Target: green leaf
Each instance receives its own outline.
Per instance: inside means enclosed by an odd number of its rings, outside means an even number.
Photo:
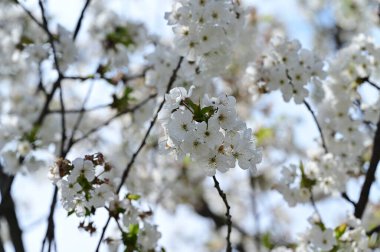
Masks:
[[[75,213],[75,210],[72,210],[68,212],[67,217],[68,217],[74,213]]]
[[[117,50],[116,45],[119,44],[124,45],[122,46],[129,47],[135,45],[135,43],[133,39],[133,37],[130,33],[127,27],[121,26],[117,26],[113,32],[107,34],[105,39],[104,44],[107,49],[112,49],[116,51]]]
[[[39,131],[40,127],[39,125],[35,125],[31,130],[30,132],[24,134],[24,139],[31,143],[34,143],[37,139],[37,135]]]
[[[274,244],[272,243],[271,238],[269,233],[265,233],[262,237],[261,241],[263,246],[268,249],[272,249],[274,248]]]
[[[257,140],[257,144],[259,145],[263,145],[266,141],[274,138],[274,130],[271,128],[270,128],[263,127],[259,129],[255,134]]]
[[[84,175],[85,174],[81,174],[77,179],[78,184],[82,187],[83,191],[87,192],[91,190],[92,188],[92,184],[88,181]]]
[[[111,104],[111,108],[117,109],[118,113],[119,112],[125,111],[128,108],[130,101],[134,100],[134,98],[130,96],[133,91],[133,89],[132,88],[127,86],[128,87],[125,87],[123,94],[121,98],[119,98],[115,95],[113,95],[113,101]]]
[[[137,242],[138,238],[139,226],[138,224],[130,224],[129,227],[129,231],[128,233],[124,232],[122,234],[122,239],[123,243],[126,247],[124,251],[127,252],[131,252],[136,250],[138,245]]]
[[[30,38],[28,36],[22,35],[19,42],[16,44],[16,48],[20,50],[23,50],[26,46],[34,43],[34,41]]]
[[[191,108],[192,111],[190,111],[194,113],[196,111],[200,110],[200,106],[194,103],[190,98],[186,98],[184,101],[185,105],[186,105]]]
[[[304,167],[302,161],[300,161],[301,178],[300,186],[303,188],[307,188],[311,190],[314,185],[316,184],[316,180],[315,179],[311,179],[307,177],[304,171]]]
[[[136,194],[132,194],[128,193],[126,196],[127,199],[132,200],[137,200],[141,198],[141,196]]]
[[[345,232],[347,228],[347,224],[345,223],[342,224],[335,228],[334,232],[336,239],[339,239]]]

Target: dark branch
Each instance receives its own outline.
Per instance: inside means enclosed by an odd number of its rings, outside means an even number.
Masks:
[[[3,216],[6,220],[8,224],[9,228],[9,232],[15,251],[20,251],[21,252],[25,251],[24,246],[22,239],[22,231],[20,227],[16,213],[15,205],[11,194],[10,189],[14,178],[12,175],[11,177],[2,172],[2,167],[0,167],[0,187],[2,199],[0,206],[0,216]]]
[[[128,176],[131,169],[138,155],[145,145],[148,137],[158,117],[158,115],[161,110],[162,109],[165,102],[165,97],[162,102],[160,104],[155,114],[141,143],[137,150],[134,152],[130,161],[127,165],[122,175],[120,183],[117,189],[117,193],[119,193]],[[177,65],[172,74],[170,78],[167,86],[166,93],[168,93],[171,89],[177,77],[177,74],[180,68],[181,64],[183,60],[183,57],[180,57]],[[102,240],[103,240],[104,235],[109,223],[109,219],[103,229],[103,231],[99,240],[96,252],[98,251]]]
[[[316,124],[320,134],[323,148],[324,148],[325,153],[327,153],[329,152],[326,144],[322,129],[314,112],[309,104],[305,99],[304,102],[304,103],[307,108],[311,114]]]
[[[223,201],[226,207],[226,213],[227,221],[226,219],[228,229],[226,239],[227,243],[226,252],[230,252],[232,251],[232,247],[230,238],[232,229],[232,221],[231,219],[232,217],[230,213],[230,206],[227,200],[227,196],[226,195],[220,187],[219,183],[215,176],[213,176],[214,185]]]
[[[55,67],[58,73],[60,80],[62,77],[62,73],[59,66],[58,58],[56,49],[54,41],[55,40],[54,37],[50,31],[48,26],[48,22],[46,16],[46,14],[44,6],[42,2],[42,0],[39,0],[39,4],[43,21],[43,27],[45,31],[48,36],[49,40],[49,42],[52,48],[54,61]]]
[[[74,30],[73,36],[73,40],[75,41],[80,30],[84,16],[88,6],[89,6],[89,5],[91,1],[92,0],[87,0],[81,12],[80,16],[76,25],[75,32]]]
[[[356,207],[356,203],[350,199],[346,192],[342,192],[344,193],[341,193],[341,196],[355,207]]]
[[[368,202],[370,190],[372,185],[375,180],[375,175],[378,163],[379,163],[380,155],[380,119],[378,120],[376,132],[374,138],[372,153],[372,154],[369,167],[363,184],[358,202],[356,204],[355,211],[354,213],[355,217],[361,219],[363,215],[365,209]]]
[[[93,128],[79,138],[73,140],[73,144],[74,144],[87,138],[94,133],[98,131],[102,128],[108,125],[115,119],[127,113],[132,113],[147,103],[148,101],[157,96],[157,94],[152,94],[154,95],[151,95],[141,102],[132,108],[128,109],[125,110],[118,113],[107,120],[100,125],[97,125],[99,126]]]
[[[17,0],[14,0],[14,2],[18,4],[31,19],[39,26],[43,29],[44,29],[44,27],[42,23],[38,21],[36,17],[23,5]]]
[[[159,106],[155,114],[143,139],[139,147],[133,155],[130,161],[124,171],[122,176],[121,181],[117,190],[117,194],[121,190],[122,186],[126,180],[133,164],[134,164],[136,158],[142,149],[145,145],[148,137],[158,117],[158,115],[162,108],[166,100],[165,101],[165,97]],[[178,63],[171,76],[165,93],[169,93],[177,77],[177,74],[183,60],[183,57],[180,57]]]
[[[63,156],[64,148],[66,140],[66,131],[65,108],[63,96],[63,90],[61,85],[60,87],[59,98],[60,102],[61,112],[61,151],[60,155]]]
[[[370,236],[375,233],[380,233],[380,225],[377,226],[373,228],[367,232],[367,235]]]
[[[64,152],[62,156],[66,156],[67,154],[75,143],[74,140],[75,135],[79,128],[81,122],[84,117],[84,112],[85,112],[84,108],[87,102],[90,97],[92,90],[93,85],[92,83],[83,101],[81,108],[80,113],[74,125],[71,135],[69,139],[67,148]]]
[[[50,208],[50,211],[48,219],[48,225],[44,239],[42,245],[41,252],[43,252],[45,247],[46,241],[48,244],[48,250],[49,252],[51,251],[51,247],[54,243],[55,245],[55,228],[54,217],[55,207],[57,202],[58,188],[59,187],[55,186],[53,197]]]
[[[65,112],[67,114],[69,114],[84,113],[93,111],[107,108],[111,106],[111,104],[102,104],[90,108],[72,109],[66,109]],[[51,109],[50,111],[49,109],[47,113],[61,113],[61,111],[60,109],[56,109],[56,110]]]
[[[365,82],[366,82],[373,87],[380,91],[380,87],[375,83],[369,80],[369,77],[365,77],[367,78],[364,78],[360,81]]]
[[[111,216],[109,216],[102,230],[102,232],[99,240],[95,251],[98,252],[102,241],[108,226],[111,219]]]

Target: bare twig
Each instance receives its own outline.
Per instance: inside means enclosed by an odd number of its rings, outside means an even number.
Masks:
[[[226,215],[227,221],[226,219],[227,225],[227,229],[228,227],[226,239],[227,243],[226,252],[230,252],[232,251],[232,247],[230,238],[232,229],[232,221],[231,219],[232,217],[230,213],[230,206],[227,200],[227,197],[223,190],[221,189],[218,181],[214,175],[213,177],[214,185],[223,201],[226,207]]]
[[[66,140],[66,130],[65,109],[64,101],[63,96],[63,90],[61,85],[60,87],[59,98],[60,102],[61,112],[61,152],[61,156],[63,156],[63,153]]]
[[[109,216],[102,230],[102,232],[99,240],[95,251],[97,251],[95,252],[99,251],[100,246],[106,231],[108,226],[111,219],[111,216]]]
[[[145,145],[148,137],[158,117],[158,115],[162,108],[166,100],[165,101],[165,97],[162,102],[160,104],[145,134],[143,139],[140,144],[138,148],[133,154],[131,159],[124,170],[124,171],[122,175],[120,183],[117,189],[117,193],[119,193],[128,176],[131,169],[138,155]],[[177,65],[172,74],[170,78],[166,89],[166,93],[168,93],[172,87],[177,77],[177,74],[180,68],[181,64],[183,60],[183,57],[180,57]],[[106,230],[109,223],[109,219],[103,229],[103,231],[99,240],[96,252],[98,251]]]
[[[369,77],[365,77],[367,78],[364,78],[360,81],[365,82],[366,82],[373,87],[380,91],[380,87],[375,83],[369,80]]]
[[[355,207],[356,207],[356,203],[350,199],[346,192],[342,192],[344,193],[341,193],[341,196]]]
[[[111,104],[102,104],[90,108],[70,109],[66,109],[65,112],[67,114],[71,114],[82,113],[91,112],[97,110],[104,109],[110,107]],[[56,113],[61,113],[61,110],[59,109],[51,109],[50,111],[49,109],[47,113],[55,114]]]
[[[86,133],[82,136],[78,138],[73,140],[73,144],[74,144],[87,138],[91,135],[98,131],[102,128],[108,125],[115,119],[127,113],[132,113],[147,103],[148,101],[157,96],[157,94],[152,94],[140,103],[133,107],[134,108],[127,109],[116,114],[110,118],[108,119],[100,125],[97,125],[99,126],[93,128]]]
[[[43,4],[42,0],[39,0],[39,4],[43,21],[43,27],[48,36],[49,40],[49,42],[52,48],[54,61],[55,67],[58,73],[60,80],[62,77],[62,72],[61,72],[58,60],[57,52],[54,41],[55,40],[54,37],[50,31],[48,25],[48,21],[47,21],[45,9]]]
[[[68,143],[67,149],[64,154],[66,155],[70,150],[74,143],[74,138],[77,131],[84,116],[84,112],[85,112],[84,108],[87,102],[90,97],[92,91],[93,85],[93,83],[91,83],[90,87],[83,101],[81,108],[80,113],[75,123],[70,137]]]
[[[310,200],[313,208],[319,219],[319,221],[321,221],[323,223],[322,217],[316,205],[313,194],[312,190],[310,188],[309,193],[310,191]]]
[[[58,188],[56,185],[54,189],[53,198],[50,207],[50,211],[48,219],[48,224],[45,236],[42,243],[41,252],[43,252],[45,247],[46,242],[48,242],[48,251],[50,252],[52,247],[51,248],[52,245],[56,246],[55,243],[55,225],[53,217],[54,217],[55,207],[57,202]]]
[[[323,148],[324,148],[325,153],[327,153],[329,152],[326,144],[322,129],[314,112],[309,104],[305,99],[304,102],[304,103],[307,108],[311,114],[316,124],[320,134]]]
[[[31,19],[39,26],[43,29],[44,29],[44,28],[43,24],[39,21],[37,19],[26,7],[17,0],[14,0],[14,2],[18,4]]]
[[[77,22],[75,30],[73,34],[73,40],[75,41],[80,30],[84,16],[87,9],[91,1],[92,0],[87,0],[82,10],[79,18]]]

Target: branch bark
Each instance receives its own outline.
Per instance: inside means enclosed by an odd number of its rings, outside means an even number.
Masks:
[[[380,119],[379,119],[374,139],[373,146],[372,154],[369,167],[363,184],[358,202],[356,204],[354,214],[355,217],[361,219],[362,217],[368,202],[370,191],[372,185],[375,180],[375,175],[376,171],[380,158]]]
[[[230,206],[227,200],[227,197],[223,190],[221,189],[218,181],[214,175],[213,177],[214,185],[223,201],[226,207],[226,216],[227,232],[226,240],[227,242],[226,252],[232,252],[232,247],[230,238],[232,229],[232,221],[231,219],[232,217],[230,213]]]
[[[11,177],[3,173],[1,165],[0,166],[0,187],[2,198],[0,206],[0,216],[3,216],[6,220],[8,224],[9,228],[10,235],[15,251],[20,252],[25,251],[23,242],[22,237],[22,231],[20,227],[16,213],[15,205],[10,191],[11,185],[13,181],[13,177]]]

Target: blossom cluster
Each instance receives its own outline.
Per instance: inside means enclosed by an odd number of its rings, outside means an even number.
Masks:
[[[146,211],[140,210],[135,203],[140,199],[140,196],[135,194],[127,194],[123,199],[116,198],[110,202],[109,210],[111,216],[115,218],[117,222],[121,219],[123,225],[119,225],[122,227],[122,240],[110,238],[107,240],[110,247],[117,247],[122,244],[132,251],[136,250],[141,251],[153,251],[157,246],[157,242],[161,236],[161,234],[158,230],[156,225],[150,223],[149,219],[153,213],[151,210]]]
[[[301,162],[299,166],[292,164],[283,168],[281,172],[282,176],[276,188],[279,191],[290,206],[294,206],[298,203],[303,203],[309,201],[313,193],[332,194],[330,193],[344,192],[346,183],[348,179],[346,172],[341,164],[340,159],[330,153],[323,155],[317,159],[309,161],[304,164]]]
[[[3,171],[7,174],[11,175],[15,175],[24,168],[28,171],[34,171],[41,167],[45,164],[44,160],[41,157],[41,153],[34,149],[33,145],[29,142],[25,140],[21,140],[19,141],[15,140],[7,143],[0,151],[0,156],[3,161]]]
[[[152,211],[143,211],[134,203],[141,199],[139,195],[129,193],[120,199],[112,183],[112,178],[110,173],[112,168],[110,164],[106,161],[101,153],[97,153],[92,155],[87,155],[83,158],[76,158],[72,162],[66,159],[60,159],[56,161],[55,165],[51,167],[49,177],[59,188],[63,207],[67,210],[69,215],[75,213],[79,217],[89,218],[95,214],[96,209],[106,207],[110,216],[116,220],[122,230],[121,239],[106,239],[110,246],[118,246],[122,244],[131,249],[139,249],[143,251],[150,251],[157,246],[157,242],[161,235],[156,225],[151,224],[148,218],[153,214]],[[83,220],[78,227],[91,233],[95,232],[96,228],[91,220],[86,223]]]
[[[328,77],[323,83],[326,95],[325,99],[318,106],[318,118],[324,131],[325,135],[330,135],[334,137],[327,138],[327,145],[333,154],[340,157],[349,171],[358,173],[359,171],[361,157],[368,147],[368,144],[374,133],[371,129],[371,125],[376,124],[379,118],[378,111],[379,95],[374,102],[369,100],[364,90],[374,89],[371,85],[375,86],[379,79],[379,59],[380,51],[370,38],[361,35],[354,38],[351,44],[341,50],[339,54],[329,63]],[[347,153],[355,153],[355,155],[347,155]]]
[[[282,93],[284,100],[288,102],[293,98],[295,103],[298,104],[302,103],[309,94],[307,87],[307,84],[311,82],[316,82],[313,84],[318,84],[318,80],[325,78],[325,73],[323,69],[323,62],[314,54],[309,50],[301,48],[301,43],[297,40],[288,41],[288,40],[282,38],[276,38],[271,41],[271,46],[267,53],[263,54],[258,64],[257,75],[256,77],[259,84],[264,86],[266,90],[271,91],[279,89]]]
[[[334,248],[334,251],[370,251],[371,242],[360,220],[353,217],[349,217],[345,222],[333,229],[325,227],[325,225],[319,220],[314,220],[310,217],[309,221],[312,227],[301,237],[302,241],[302,245],[307,249],[311,249],[314,251],[330,251]]]
[[[256,166],[261,160],[261,153],[256,147],[254,138],[252,134],[252,129],[248,128],[245,123],[238,119],[235,107],[236,101],[233,96],[222,95],[216,98],[210,98],[206,95],[198,104],[194,103],[191,99],[191,89],[189,93],[183,88],[174,88],[166,96],[166,102],[164,106],[164,110],[161,116],[161,121],[164,128],[167,139],[165,143],[167,149],[174,152],[179,159],[189,155],[193,161],[199,165],[207,175],[211,176],[215,175],[216,169],[223,173],[236,166],[236,160],[242,169],[251,169],[255,172]]]
[[[192,1],[187,0],[183,1],[176,1],[173,6],[173,10],[165,14],[165,17],[168,21],[168,25],[172,25],[175,36],[174,41],[175,47],[179,54],[190,61],[197,62],[200,68],[199,71],[203,72],[209,69],[214,69],[218,65],[219,71],[224,69],[225,65],[223,62],[228,62],[227,57],[230,48],[234,38],[239,30],[238,27],[242,25],[242,13],[238,1],[220,1],[216,0],[206,1]]]
[[[69,213],[76,213],[77,216],[89,216],[98,208],[103,207],[115,194],[115,190],[109,182],[108,174],[112,167],[108,163],[104,161],[103,155],[99,153],[100,154],[88,155],[83,158],[77,158],[71,162],[65,159],[59,159],[50,170],[49,177],[60,189],[62,205]]]

